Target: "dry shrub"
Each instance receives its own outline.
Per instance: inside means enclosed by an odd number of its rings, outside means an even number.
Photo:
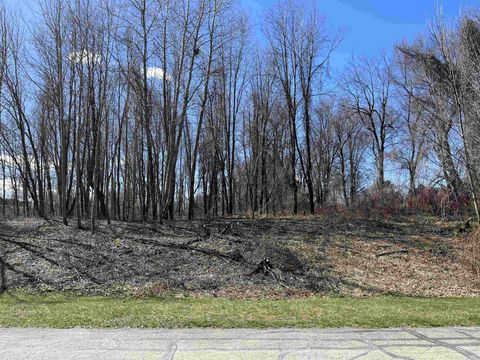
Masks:
[[[165,297],[170,295],[173,293],[173,289],[166,283],[153,283],[133,289],[132,297],[137,298],[160,297]]]
[[[464,242],[463,247],[464,251],[460,254],[460,260],[471,269],[476,274],[480,274],[480,227],[478,227],[463,239]]]
[[[410,195],[407,199],[407,208],[410,212],[419,213],[417,212],[441,215],[457,215],[467,213],[471,210],[471,198],[469,194],[465,192],[455,195],[452,190],[445,188],[447,187],[436,188],[423,186],[419,186],[415,195]]]

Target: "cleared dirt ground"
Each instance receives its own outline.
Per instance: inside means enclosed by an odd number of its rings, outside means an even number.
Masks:
[[[175,294],[179,296],[203,296],[208,295],[231,298],[264,298],[301,297],[313,294],[356,296],[395,294],[422,296],[480,296],[480,276],[462,262],[462,239],[456,235],[458,224],[429,217],[407,217],[394,220],[369,219],[344,215],[310,217],[219,220],[207,223],[178,221],[159,224],[100,222],[98,231],[94,235],[89,231],[36,219],[0,220],[0,286],[7,289],[28,288],[47,290],[72,290],[84,293],[107,294],[125,293],[139,296]],[[268,258],[274,269],[270,273],[254,272],[263,258]]]

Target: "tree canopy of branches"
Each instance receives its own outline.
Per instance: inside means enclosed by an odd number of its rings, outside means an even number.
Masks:
[[[355,207],[367,189],[384,189],[397,179],[398,189],[414,197],[420,185],[446,187],[453,198],[467,192],[479,219],[480,127],[480,17],[474,10],[464,14],[451,24],[439,15],[426,33],[410,44],[401,44],[383,57],[354,58],[336,79],[330,75],[330,60],[342,38],[341,32],[330,29],[312,1],[278,0],[260,20],[262,31],[254,31],[251,19],[238,3],[228,0],[35,0],[35,21],[27,27],[12,10],[0,5],[0,197],[4,217],[8,206],[15,215],[37,215],[45,218],[60,217],[66,225],[73,218],[80,229],[88,219],[94,231],[96,219],[159,221],[183,216],[189,219],[264,213],[315,212],[322,207],[336,205]]]

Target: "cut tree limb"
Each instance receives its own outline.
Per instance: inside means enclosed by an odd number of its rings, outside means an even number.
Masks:
[[[272,271],[273,267],[270,262],[269,259],[265,258],[259,263],[257,268],[252,272],[248,275],[260,274],[259,273],[264,275],[265,276],[269,274],[271,274],[273,275]]]
[[[377,258],[380,257],[392,255],[397,254],[408,254],[409,252],[409,251],[405,249],[403,249],[399,250],[392,251],[381,253],[376,255]]]

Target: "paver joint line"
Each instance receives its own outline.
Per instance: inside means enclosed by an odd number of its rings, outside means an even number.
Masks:
[[[177,341],[172,341],[169,345],[166,353],[163,358],[163,360],[173,360],[174,357],[177,351],[178,347]]]
[[[447,342],[446,342],[426,336],[413,329],[408,329],[407,331],[421,339],[428,340],[439,346],[447,348],[466,357],[466,359],[473,360],[480,360],[480,357],[473,353],[466,350],[460,348],[454,345]]]

